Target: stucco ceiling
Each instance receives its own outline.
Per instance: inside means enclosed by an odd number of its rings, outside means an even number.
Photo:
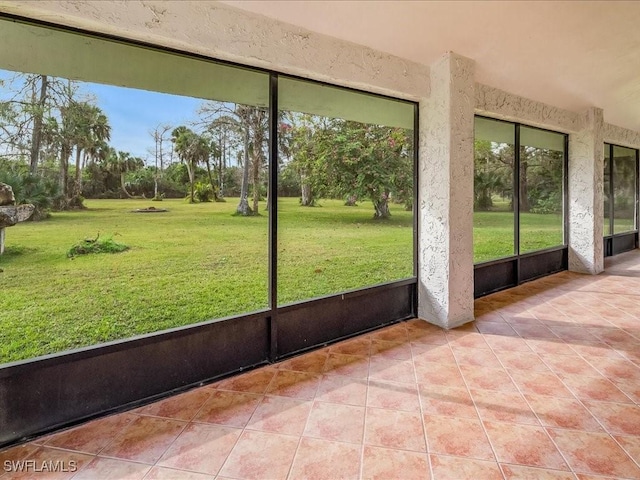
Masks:
[[[453,51],[476,60],[476,81],[559,107],[579,112],[590,106],[604,108],[606,122],[640,131],[640,2],[608,1],[366,1],[294,1],[243,0],[222,2],[232,6],[270,17],[314,31],[366,46],[430,66],[446,51]]]

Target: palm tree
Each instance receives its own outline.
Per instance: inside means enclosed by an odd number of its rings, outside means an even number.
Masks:
[[[104,146],[110,139],[111,128],[107,118],[99,107],[84,103],[79,110],[83,117],[79,119],[81,123],[75,139],[76,157],[75,188],[75,192],[78,196],[82,190],[82,177],[81,173],[86,163],[87,157],[91,158],[100,154],[100,149],[104,149]],[[81,162],[82,153],[84,153],[83,161]]]
[[[132,156],[129,152],[119,151],[117,152],[112,149],[105,161],[107,169],[109,172],[115,175],[119,175],[120,179],[121,188],[124,194],[129,198],[133,198],[126,188],[125,178],[127,173],[138,170],[144,166],[144,162],[141,158]]]
[[[211,143],[207,138],[194,132],[185,126],[179,126],[174,129],[172,133],[172,141],[175,146],[175,150],[180,160],[185,163],[189,177],[190,189],[190,195],[189,199],[190,203],[194,203],[194,195],[195,169],[199,163],[206,163],[210,173],[209,160],[211,152]]]

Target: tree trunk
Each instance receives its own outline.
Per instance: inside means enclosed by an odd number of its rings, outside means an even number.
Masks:
[[[520,168],[520,187],[519,196],[520,202],[519,206],[521,212],[529,212],[530,208],[528,193],[527,173],[528,167],[528,161],[521,161]]]
[[[75,174],[74,195],[80,195],[81,191],[81,159],[82,149],[78,146],[76,146],[76,158],[75,165],[76,169]]]
[[[30,156],[30,172],[32,175],[36,174],[38,165],[41,142],[42,142],[42,132],[44,111],[47,95],[48,79],[46,75],[41,75],[41,81],[40,94],[38,104],[34,118],[34,123],[31,141]]]
[[[189,179],[190,187],[190,203],[195,203],[194,200],[194,186],[195,168],[188,160],[186,161],[185,162],[185,166],[186,164]]]
[[[253,163],[252,167],[253,175],[253,214],[258,215],[258,204],[260,197],[260,172],[263,162],[263,155],[264,133],[262,127],[263,111],[259,110],[256,113],[254,132],[254,137],[252,141],[253,146],[252,151],[252,159]]]
[[[301,184],[301,191],[302,195],[301,200],[301,206],[315,206],[315,201],[313,197],[311,187],[308,183],[305,182]]]
[[[253,214],[258,214],[259,203],[260,195],[260,184],[259,177],[261,161],[260,155],[259,151],[261,151],[260,143],[256,142],[257,146],[258,147],[254,146],[252,165],[253,192]]]
[[[133,196],[127,191],[125,182],[125,178],[126,172],[121,172],[120,174],[120,178],[121,188],[124,193],[127,197],[128,198],[133,198]]]
[[[60,174],[59,178],[60,190],[63,197],[68,198],[68,165],[70,153],[70,149],[67,145],[63,144],[60,150]]]
[[[240,201],[237,208],[236,213],[240,215],[247,216],[252,215],[252,211],[248,204],[248,189],[249,167],[249,155],[248,151],[249,147],[249,140],[248,129],[245,128],[244,144],[243,175],[242,180]]]
[[[349,195],[345,201],[345,206],[356,206],[357,204],[357,196],[355,195]]]
[[[220,138],[219,145],[219,151],[220,153],[218,167],[218,177],[219,195],[222,199],[224,196],[224,170],[226,167],[226,163],[225,159],[226,155],[226,144]]]
[[[391,215],[389,209],[388,203],[389,193],[385,192],[381,197],[381,198],[373,202],[375,210],[374,219],[388,219]]]
[[[313,194],[311,186],[308,181],[307,174],[301,172],[300,176],[301,188],[301,203],[300,201],[301,206],[315,206],[315,199],[313,198]]]
[[[218,201],[218,196],[216,191],[217,189],[213,181],[210,165],[210,161],[208,157],[206,160],[206,164],[210,185],[212,189],[214,200],[214,201]]]

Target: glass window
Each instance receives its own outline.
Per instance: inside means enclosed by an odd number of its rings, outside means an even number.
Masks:
[[[46,221],[25,222],[6,229],[6,253],[0,257],[0,363],[12,361],[268,308],[268,211],[266,207],[269,74],[43,27],[2,20],[0,24],[0,141],[0,181],[12,185],[18,202],[35,204],[41,218],[53,211]]]
[[[564,179],[565,135],[522,126],[520,132],[519,214],[520,218],[520,253],[529,252],[562,245],[564,244],[563,187]]]
[[[475,122],[474,194],[474,262],[482,262],[514,255],[514,208],[513,197],[515,146],[515,124],[476,117]]]
[[[611,145],[605,143],[604,152],[604,178],[603,188],[604,200],[604,220],[603,231],[605,236],[612,235],[611,222],[611,212],[613,205],[611,195],[611,160],[610,155]]]
[[[637,195],[636,150],[617,146],[613,146],[612,170],[613,186],[614,212],[614,234],[624,233],[636,230],[636,197]]]
[[[564,219],[565,145],[566,135],[503,121],[475,117],[474,196],[474,262],[479,263],[564,245]],[[518,236],[514,234],[518,224]]]
[[[279,77],[279,107],[278,256],[278,304],[282,305],[406,278],[413,276],[413,184],[414,154],[413,137],[414,105],[408,103],[288,78]]]

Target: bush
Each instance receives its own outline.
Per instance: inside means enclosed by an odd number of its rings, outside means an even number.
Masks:
[[[563,200],[560,192],[553,191],[546,194],[546,196],[538,198],[534,206],[529,209],[531,213],[541,214],[545,214],[562,213]]]
[[[16,170],[4,170],[0,172],[0,182],[8,184],[12,187],[17,204],[33,204],[36,208],[34,213],[31,219],[38,220],[49,217],[48,210],[53,207],[56,201],[59,197],[59,188],[56,180],[23,172]]]
[[[82,255],[100,253],[119,253],[129,249],[129,246],[115,242],[111,237],[104,238],[103,240],[99,240],[99,235],[94,239],[85,239],[72,246],[70,250],[67,253],[67,257],[72,258],[78,255]]]
[[[201,182],[197,182],[194,186],[194,200],[198,202],[212,202],[214,198],[214,190],[210,184]]]

